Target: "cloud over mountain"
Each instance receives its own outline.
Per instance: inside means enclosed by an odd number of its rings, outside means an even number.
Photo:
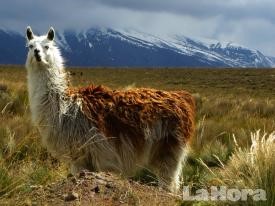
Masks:
[[[60,30],[67,28],[80,29],[86,29],[92,26],[103,26],[117,28],[134,28],[152,33],[161,34],[171,33],[184,34],[188,36],[203,37],[214,39],[221,41],[233,41],[252,48],[258,49],[269,55],[275,55],[275,11],[275,1],[271,0],[230,0],[226,1],[214,0],[172,0],[168,1],[164,0],[142,0],[138,1],[134,0],[61,0],[58,1],[10,0],[1,2],[0,13],[0,27],[4,28],[13,29],[23,32],[27,25],[32,25],[34,29],[41,33],[46,31],[51,24]]]

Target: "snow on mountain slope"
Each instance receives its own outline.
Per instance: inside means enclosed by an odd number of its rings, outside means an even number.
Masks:
[[[163,36],[158,36],[134,30],[117,30],[106,28],[93,28],[83,31],[67,30],[57,33],[57,44],[61,48],[68,65],[89,66],[120,66],[161,67],[252,67],[270,67],[274,66],[274,58],[268,57],[256,50],[252,50],[242,46],[232,43],[219,42],[214,40],[189,38],[184,36],[177,35]],[[8,40],[0,42],[0,48],[6,55],[0,59],[0,63],[22,64],[25,60],[21,55],[27,52],[21,42],[25,42],[24,36],[18,33],[0,30],[0,38]],[[9,41],[18,42],[12,48],[5,44]],[[16,59],[14,54],[18,52],[21,54]],[[17,47],[19,42],[22,46]]]

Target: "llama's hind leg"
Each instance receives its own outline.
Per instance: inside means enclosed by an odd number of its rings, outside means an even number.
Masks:
[[[175,192],[175,193],[179,190],[181,182],[182,170],[182,169],[184,165],[186,154],[187,153],[182,150],[176,166],[176,169],[171,173],[173,173],[172,180],[170,183],[169,187],[170,191]]]
[[[157,151],[154,152],[154,155],[150,164],[150,167],[152,170],[157,176],[161,187],[167,188],[172,192],[176,193],[178,190],[180,186],[180,178],[185,155],[184,151],[180,145],[170,145],[167,143],[157,148]]]

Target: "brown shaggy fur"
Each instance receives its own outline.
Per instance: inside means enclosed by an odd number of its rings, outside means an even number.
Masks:
[[[194,128],[194,112],[195,106],[193,98],[188,92],[182,91],[174,91],[170,92],[152,89],[141,88],[132,90],[121,91],[111,90],[108,88],[101,86],[90,86],[74,90],[70,90],[69,95],[82,98],[84,101],[83,112],[106,137],[118,137],[120,133],[124,133],[127,137],[131,137],[136,149],[142,152],[142,146],[145,138],[144,135],[144,129],[149,126],[153,127],[156,120],[161,120],[168,123],[167,127],[171,131],[173,130],[180,135],[177,141],[184,146],[193,134]]]
[[[133,160],[139,165],[143,165],[144,161],[143,157],[146,152],[146,140],[148,143],[148,138],[153,138],[154,145],[149,154],[149,158],[144,166],[155,173],[165,186],[168,184],[170,188],[175,191],[178,186],[178,173],[181,168],[179,165],[186,152],[185,145],[192,135],[194,130],[194,112],[195,106],[193,98],[190,94],[184,91],[177,91],[169,92],[151,89],[144,89],[144,88],[122,91],[111,90],[102,86],[95,87],[91,86],[68,92],[73,96],[83,99],[83,112],[93,123],[104,136],[115,145],[117,153],[123,156],[125,151],[123,142],[130,142],[133,147],[136,160]]]

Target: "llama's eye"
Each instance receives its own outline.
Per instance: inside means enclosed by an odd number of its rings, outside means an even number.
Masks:
[[[49,46],[44,46],[44,47],[46,50],[49,49]]]
[[[29,45],[29,48],[32,49],[33,47],[33,45]]]

